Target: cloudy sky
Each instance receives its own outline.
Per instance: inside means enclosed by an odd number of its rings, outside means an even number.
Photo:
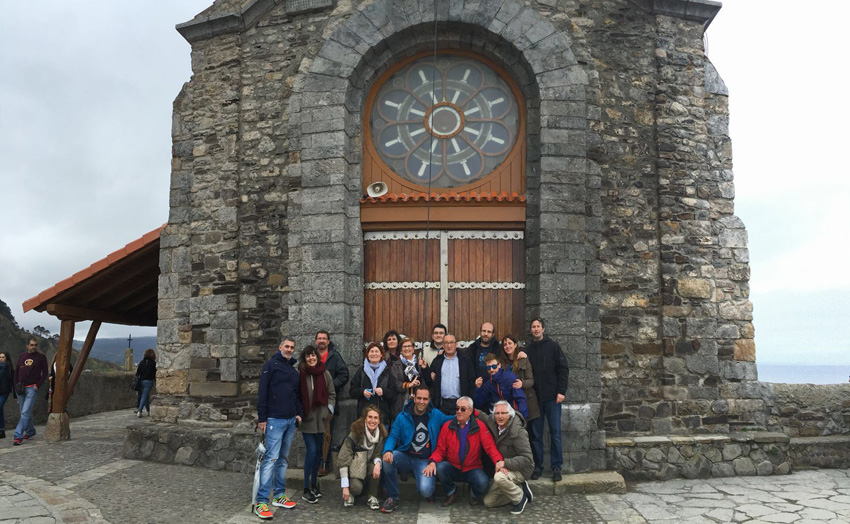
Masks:
[[[56,333],[59,322],[45,313],[22,313],[21,302],[167,221],[170,162],[171,105],[182,84],[190,78],[189,46],[173,28],[207,7],[209,0],[26,2],[0,1],[0,297],[9,304],[20,324],[28,329],[40,324]],[[749,231],[758,362],[850,364],[850,273],[846,268],[850,253],[850,219],[845,211],[850,190],[850,173],[839,155],[847,148],[849,109],[842,99],[845,22],[850,7],[830,2],[830,16],[785,0],[728,0],[707,33],[708,54],[729,87],[736,182],[736,209]],[[150,329],[103,325],[100,337],[152,334]],[[78,326],[78,336],[84,337],[86,326]]]

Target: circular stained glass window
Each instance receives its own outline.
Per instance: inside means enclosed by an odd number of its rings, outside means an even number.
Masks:
[[[462,56],[438,55],[437,59],[425,57],[406,65],[392,75],[379,90],[370,113],[371,138],[380,157],[395,173],[409,181],[420,185],[447,188],[463,186],[485,177],[502,163],[516,142],[519,122],[519,112],[514,94],[504,80],[492,69],[480,61]]]

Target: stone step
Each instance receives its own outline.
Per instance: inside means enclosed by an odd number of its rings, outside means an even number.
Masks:
[[[618,494],[626,494],[626,486],[624,478],[617,472],[606,471],[600,472],[573,474],[565,474],[560,482],[554,483],[548,473],[539,479],[528,481],[534,495],[589,494],[607,493]],[[320,487],[325,498],[341,498],[341,491],[340,482],[333,473],[324,477],[320,477]],[[300,499],[300,494],[303,489],[303,469],[289,468],[286,475],[287,479],[288,491],[292,496],[297,495]],[[410,500],[419,496],[417,492],[414,478],[410,476],[407,481],[399,481],[401,498]],[[458,483],[459,495],[466,496],[466,484]],[[442,491],[438,485],[436,495],[442,497]]]

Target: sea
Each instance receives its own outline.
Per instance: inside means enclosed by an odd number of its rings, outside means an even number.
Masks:
[[[758,379],[762,382],[804,384],[834,384],[847,383],[850,376],[850,365],[812,365],[757,363]]]

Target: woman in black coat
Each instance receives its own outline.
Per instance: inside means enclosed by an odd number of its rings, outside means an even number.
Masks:
[[[156,355],[154,350],[150,348],[145,350],[143,360],[138,364],[136,375],[139,379],[141,384],[141,392],[138,409],[137,417],[141,418],[143,413],[143,408],[146,408],[148,416],[150,416],[150,395],[156,376]]]
[[[0,354],[0,438],[5,438],[5,425],[4,406],[10,395],[17,399],[17,396],[14,391],[13,379],[14,375],[14,370],[10,353],[4,352]]]
[[[365,407],[371,404],[379,408],[382,420],[388,428],[391,422],[390,416],[392,404],[396,394],[396,390],[391,372],[391,367],[385,359],[385,350],[379,343],[371,343],[363,352],[364,357],[363,364],[354,375],[350,385],[350,397],[358,400],[358,412],[362,413]]]

